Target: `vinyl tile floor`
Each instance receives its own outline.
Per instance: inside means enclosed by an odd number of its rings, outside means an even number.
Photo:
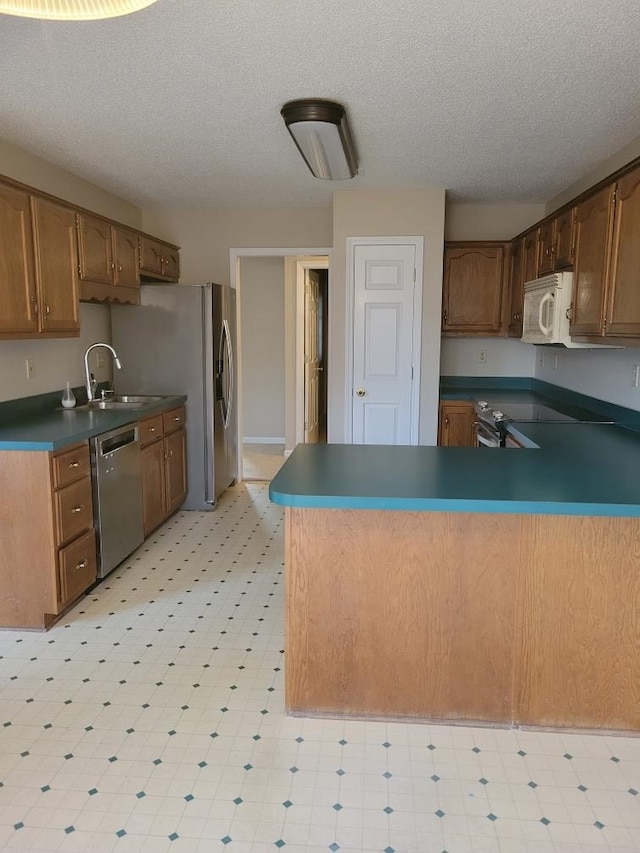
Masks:
[[[178,513],[48,633],[0,631],[0,850],[25,851],[259,853],[263,851],[381,853],[582,853],[640,851],[640,739],[432,725],[291,718],[283,714],[283,518],[281,508],[269,503],[266,484],[243,484],[228,490],[214,513]]]
[[[284,444],[245,444],[243,446],[243,480],[271,481],[285,461],[284,452]]]

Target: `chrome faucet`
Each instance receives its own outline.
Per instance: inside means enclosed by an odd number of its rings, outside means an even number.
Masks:
[[[107,343],[97,342],[88,347],[84,356],[85,378],[88,402],[94,401],[97,383],[90,371],[88,358],[89,354],[94,348],[101,347],[107,348],[113,355],[115,366],[120,370],[122,366],[119,358],[113,347]]]

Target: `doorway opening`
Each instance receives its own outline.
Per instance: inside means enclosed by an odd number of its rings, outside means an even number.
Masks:
[[[236,289],[237,301],[238,472],[240,480],[270,480],[297,444],[306,441],[327,441],[328,390],[327,373],[328,349],[329,249],[230,249],[231,285]],[[308,295],[312,289],[315,293],[315,300]]]

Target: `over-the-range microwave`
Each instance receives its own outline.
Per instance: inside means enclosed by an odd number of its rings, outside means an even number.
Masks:
[[[523,333],[521,341],[534,344],[560,345],[569,348],[598,348],[604,345],[573,342],[570,335],[570,312],[572,304],[573,284],[573,272],[561,272],[552,274],[524,283]]]

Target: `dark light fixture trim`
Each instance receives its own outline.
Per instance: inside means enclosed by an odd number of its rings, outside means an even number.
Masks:
[[[356,175],[358,168],[355,147],[347,119],[344,107],[335,101],[323,99],[299,99],[285,103],[281,110],[281,114],[296,145],[311,172],[315,177],[326,180],[348,180]]]

